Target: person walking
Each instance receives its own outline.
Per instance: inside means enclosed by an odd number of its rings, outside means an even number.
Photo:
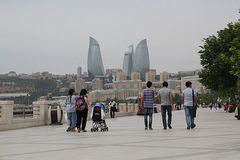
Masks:
[[[89,100],[88,102],[87,91],[86,89],[82,89],[78,97],[75,102],[77,118],[77,126],[78,132],[79,134],[82,128],[83,133],[84,132],[86,132],[85,127],[86,129],[86,125],[88,113],[88,108],[90,105]]]
[[[158,95],[158,100],[161,105],[161,113],[162,117],[163,129],[166,130],[168,125],[168,127],[170,129],[172,129],[171,123],[172,119],[172,111],[174,108],[173,96],[170,89],[168,88],[168,84],[165,80],[163,83],[163,88],[159,90]],[[168,124],[166,122],[166,111],[168,114]]]
[[[188,131],[191,127],[192,129],[196,127],[195,123],[194,122],[194,117],[193,113],[194,105],[196,105],[197,101],[197,98],[196,93],[192,88],[192,83],[189,81],[188,80],[185,84],[185,85],[187,88],[183,91],[182,96],[182,103],[184,107],[186,119],[187,127]]]
[[[116,106],[116,102],[113,100],[111,100],[109,104],[110,108],[110,112],[111,118],[115,118],[115,113],[117,109]]]
[[[66,106],[67,118],[68,127],[66,131],[68,132],[70,131],[75,132],[76,122],[76,114],[74,104],[76,97],[77,96],[73,95],[74,93],[74,89],[70,89],[68,93],[68,97],[67,97],[65,102]]]
[[[146,131],[149,127],[149,131],[150,130],[154,129],[152,127],[152,120],[153,108],[153,104],[154,92],[152,88],[151,90],[152,82],[150,81],[148,81],[146,85],[147,85],[147,88],[143,90],[142,98],[142,102],[141,103],[142,107],[144,110],[144,115],[145,129]],[[148,115],[149,117],[149,125],[148,122]]]

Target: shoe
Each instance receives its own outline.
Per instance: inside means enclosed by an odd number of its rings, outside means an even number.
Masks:
[[[187,127],[187,130],[190,130],[190,127]]]
[[[88,132],[85,130],[83,130],[83,132]]]
[[[75,129],[76,128],[71,128],[71,132],[76,132]]]
[[[71,131],[71,127],[68,127],[66,131],[67,132]]]
[[[168,125],[169,129],[172,129],[171,125]]]
[[[162,128],[165,130],[167,130],[167,127]]]
[[[78,133],[80,133],[80,128],[78,128]]]
[[[196,127],[195,123],[193,126],[191,126],[192,129]]]
[[[145,127],[145,131],[146,130],[149,128]]]
[[[153,130],[153,128],[149,128],[149,130]]]

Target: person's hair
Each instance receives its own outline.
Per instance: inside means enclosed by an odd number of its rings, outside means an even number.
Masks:
[[[168,82],[164,81],[163,84],[164,87],[168,87]]]
[[[147,86],[149,89],[152,85],[152,82],[150,81],[147,82]]]
[[[74,93],[74,89],[69,89],[68,94],[68,95],[72,96]]]
[[[186,87],[189,87],[193,84],[189,81],[187,81],[185,84]]]
[[[82,89],[80,93],[80,96],[83,96],[87,94],[87,90],[86,89]]]

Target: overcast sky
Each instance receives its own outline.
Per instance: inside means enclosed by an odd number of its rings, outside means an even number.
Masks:
[[[87,57],[89,42],[89,36],[95,38],[99,43],[103,60],[104,69],[111,68],[122,68],[124,52],[127,46],[133,44],[135,48],[137,43],[146,37],[150,56],[150,67],[160,72],[164,71],[173,72],[197,69],[201,67],[198,51],[203,39],[210,35],[215,34],[217,30],[223,29],[229,22],[236,21],[240,16],[237,11],[240,9],[240,0],[0,0],[0,74],[8,72],[12,70],[18,73],[27,73],[47,71],[57,74],[76,73],[77,66],[81,66],[83,71],[87,71]]]

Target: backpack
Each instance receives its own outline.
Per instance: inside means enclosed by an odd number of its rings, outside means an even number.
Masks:
[[[76,105],[76,110],[81,111],[85,109],[87,109],[87,105],[85,101],[84,96],[81,96],[77,98]]]

